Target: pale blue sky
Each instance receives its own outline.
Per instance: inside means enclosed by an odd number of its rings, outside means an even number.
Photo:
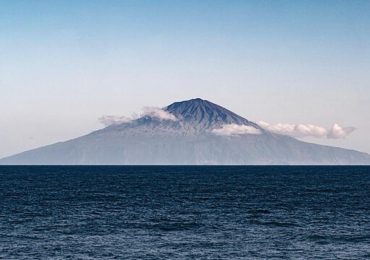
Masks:
[[[79,136],[101,127],[97,119],[103,115],[129,115],[140,110],[142,106],[164,106],[176,101],[199,97],[218,103],[251,120],[262,120],[272,123],[310,123],[329,127],[334,123],[358,128],[355,132],[343,140],[305,139],[306,140],[370,152],[370,1],[292,1],[75,1],[33,1],[1,0],[0,8],[0,157],[43,145]]]

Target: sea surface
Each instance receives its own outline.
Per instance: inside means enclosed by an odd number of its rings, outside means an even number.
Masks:
[[[0,259],[280,259],[370,259],[370,167],[168,167],[161,166],[133,167],[30,167],[0,167]]]

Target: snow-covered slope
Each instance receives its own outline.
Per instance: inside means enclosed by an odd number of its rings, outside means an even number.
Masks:
[[[147,115],[127,123],[111,126],[78,138],[29,151],[0,160],[0,164],[44,164],[73,165],[84,164],[123,165],[194,164],[234,164],[238,165],[253,164],[370,164],[370,156],[365,153],[344,149],[307,143],[295,139],[290,137],[271,133],[265,130],[258,125],[224,108],[206,100],[198,99],[194,99],[186,101],[177,102],[165,107],[164,111],[172,116],[163,118]],[[214,129],[219,129],[226,125],[247,127],[255,130],[256,134],[217,135]]]

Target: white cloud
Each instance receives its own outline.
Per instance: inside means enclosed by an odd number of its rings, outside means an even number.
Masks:
[[[98,119],[100,123],[101,123],[105,126],[116,125],[124,123],[127,123],[133,120],[133,118],[132,117],[120,116],[106,115],[104,116],[103,116]]]
[[[353,127],[341,127],[340,125],[336,124],[334,124],[330,130],[328,132],[327,137],[333,139],[335,139],[344,138],[350,134],[357,129]]]
[[[224,125],[220,128],[211,130],[213,131],[211,132],[217,135],[228,136],[240,135],[251,134],[257,135],[262,133],[261,132],[260,130],[250,126],[245,125],[231,124],[228,124]]]
[[[335,139],[344,138],[354,131],[356,129],[352,127],[342,127],[337,124],[335,124],[329,129],[324,128],[324,127],[311,124],[283,124],[285,123],[272,124],[262,121],[258,122],[258,124],[265,129],[271,132],[284,135],[301,138],[307,137],[324,138],[328,138]]]
[[[144,107],[142,116],[147,116],[157,118],[161,120],[166,120],[177,121],[177,118],[172,114],[160,108],[154,107]]]
[[[117,125],[130,122],[141,117],[147,116],[149,117],[156,118],[162,120],[166,120],[177,121],[177,118],[172,114],[160,108],[154,107],[144,107],[142,112],[140,116],[136,115],[138,114],[133,114],[131,117],[123,116],[105,115],[99,118],[99,122],[103,124],[104,126]]]
[[[321,126],[310,124],[292,124],[284,123],[270,124],[263,121],[257,122],[261,127],[270,132],[289,136],[298,138],[313,137],[318,138],[339,139],[343,139],[357,129],[353,127],[343,127],[336,123],[329,129]],[[146,116],[163,120],[177,121],[178,119],[172,114],[158,107],[144,107],[140,116],[134,115],[130,117],[124,116],[120,116],[106,115],[99,118],[99,122],[103,124],[104,126],[117,125],[130,122],[138,118]],[[217,129],[213,129],[212,132],[217,135],[227,136],[251,134],[257,135],[262,133],[261,131],[251,126],[234,124],[226,124]]]

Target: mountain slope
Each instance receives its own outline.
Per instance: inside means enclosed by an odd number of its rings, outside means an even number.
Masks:
[[[82,137],[29,151],[0,160],[0,164],[56,164],[60,165],[99,164],[137,165],[176,164],[236,164],[240,165],[249,164],[370,164],[370,155],[351,150],[313,144],[303,142],[290,137],[271,133],[263,129],[258,125],[222,107],[208,101],[200,99],[192,100],[174,103],[164,108],[165,112],[176,117],[172,120],[160,118],[150,115],[145,115],[130,122],[111,126]],[[259,134],[215,135],[214,130],[219,129],[225,125],[233,125],[247,127],[257,130]]]

